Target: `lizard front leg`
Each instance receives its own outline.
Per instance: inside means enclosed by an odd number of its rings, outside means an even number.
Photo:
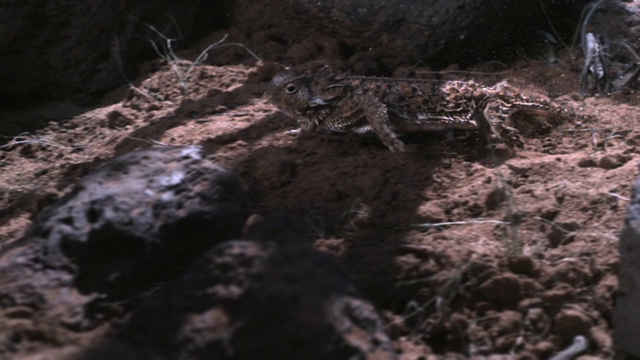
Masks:
[[[389,126],[389,117],[386,105],[372,97],[368,97],[363,103],[361,108],[367,121],[373,130],[384,144],[393,152],[404,152],[404,144],[397,136]]]
[[[297,119],[298,125],[299,123],[299,128],[286,131],[287,134],[309,134],[313,132],[317,127],[317,125],[313,122],[306,119]]]

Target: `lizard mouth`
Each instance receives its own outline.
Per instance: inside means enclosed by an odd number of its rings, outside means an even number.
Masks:
[[[328,105],[328,102],[320,98],[314,98],[309,101],[308,104],[310,108],[321,106]]]

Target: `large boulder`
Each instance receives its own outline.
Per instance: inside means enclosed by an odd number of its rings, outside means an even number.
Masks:
[[[201,252],[216,243],[239,235],[249,212],[247,199],[236,176],[206,160],[198,147],[166,147],[130,153],[113,160],[84,178],[62,199],[42,212],[26,236],[29,240],[42,248],[44,266],[51,268],[71,268],[74,273],[76,286],[83,292],[101,292],[120,297],[135,289],[144,288],[182,273]]]
[[[194,260],[209,247],[240,234],[249,212],[248,202],[238,180],[234,175],[205,159],[199,147],[167,147],[131,153],[113,160],[84,178],[65,196],[38,215],[32,227],[24,237],[0,250],[0,314],[8,317],[0,320],[0,339],[0,355],[22,341],[28,343],[35,339],[57,341],[48,335],[54,327],[57,332],[87,330],[99,325],[112,310],[113,302],[131,305],[131,299],[184,273]],[[19,325],[12,325],[17,315]]]

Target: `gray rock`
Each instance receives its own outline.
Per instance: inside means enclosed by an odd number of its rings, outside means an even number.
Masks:
[[[202,158],[201,150],[197,147],[161,148],[133,152],[113,160],[84,178],[67,195],[41,213],[26,236],[42,246],[44,266],[51,268],[73,268],[76,286],[82,291],[107,293],[116,295],[113,291],[123,294],[179,274],[203,251],[217,242],[238,236],[248,215],[248,203],[237,178],[229,172]]]
[[[25,237],[0,250],[0,357],[28,350],[37,342],[40,350],[48,344],[79,344],[78,338],[115,317],[128,312],[142,295],[181,275],[209,247],[240,234],[248,214],[248,202],[237,178],[204,158],[199,147],[166,147],[131,153],[113,160],[84,178],[65,196],[39,214]],[[136,352],[131,353],[125,345],[112,347],[91,359],[140,358]],[[86,349],[74,345],[49,357],[59,359],[75,359]]]
[[[113,160],[84,178],[65,196],[42,212],[24,237],[8,248],[3,248],[0,264],[0,306],[46,306],[49,301],[50,289],[65,288],[85,294],[97,294],[110,300],[126,298],[179,275],[205,250],[216,243],[238,236],[248,215],[248,203],[237,177],[203,158],[199,147],[169,147],[134,152]]]
[[[625,225],[621,236],[620,245],[619,288],[616,299],[613,318],[614,336],[614,346],[619,354],[627,354],[633,357],[640,357],[640,342],[637,341],[640,330],[640,206],[640,178],[636,183],[625,221]]]

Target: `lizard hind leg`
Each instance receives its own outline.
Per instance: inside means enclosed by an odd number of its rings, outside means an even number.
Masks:
[[[362,105],[362,110],[368,122],[372,129],[384,144],[393,152],[404,152],[405,150],[404,144],[396,135],[389,125],[390,123],[387,107],[381,102],[373,98],[367,98]]]
[[[485,132],[490,143],[502,143],[511,148],[515,146],[520,148],[525,147],[521,136],[518,130],[508,125],[508,120],[511,113],[511,108],[500,101],[490,101],[482,108],[482,111],[479,117],[481,121],[479,121],[480,128]]]

